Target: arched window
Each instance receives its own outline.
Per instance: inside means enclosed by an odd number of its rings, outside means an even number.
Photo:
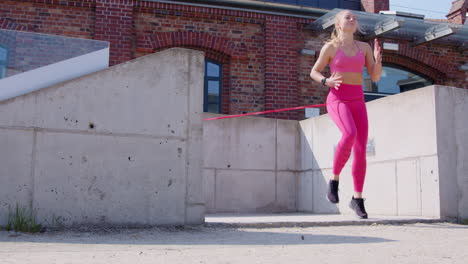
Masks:
[[[2,46],[0,46],[0,79],[5,77],[6,75],[6,71],[8,60],[8,50]]]
[[[205,60],[205,71],[204,94],[204,112],[221,113],[221,100],[222,68],[221,64],[214,61],[209,60]]]
[[[386,96],[403,92],[427,86],[431,85],[435,82],[425,77],[420,75],[406,70],[393,65],[384,65],[382,68],[382,74],[380,79],[377,83],[373,83],[368,73],[367,69],[364,69],[363,89],[365,97],[365,101],[369,101],[380,98]]]

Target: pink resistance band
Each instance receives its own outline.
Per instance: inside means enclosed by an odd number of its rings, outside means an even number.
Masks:
[[[285,111],[293,110],[297,110],[307,108],[316,108],[324,106],[326,106],[326,104],[319,104],[315,105],[301,106],[298,107],[288,108],[272,110],[259,112],[246,113],[246,114],[231,115],[218,117],[203,119],[206,120],[212,120],[230,118],[239,117],[243,116],[256,115],[269,113]]]

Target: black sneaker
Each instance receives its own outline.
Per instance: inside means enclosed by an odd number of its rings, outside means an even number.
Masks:
[[[327,195],[327,199],[332,203],[339,203],[338,189],[339,181],[335,180],[330,180],[329,183]]]
[[[368,215],[365,209],[364,204],[364,199],[362,198],[356,198],[352,197],[352,199],[349,205],[350,208],[354,210],[358,217],[362,219],[367,219],[368,217]]]

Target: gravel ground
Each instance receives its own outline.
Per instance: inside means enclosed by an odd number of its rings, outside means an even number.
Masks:
[[[68,263],[169,263],[173,264],[186,263],[332,263],[437,263],[468,263],[468,226],[449,223],[418,223],[403,225],[337,226],[265,228],[235,228],[200,226],[180,228],[112,229],[79,229],[49,232],[38,234],[28,234],[0,231],[0,263],[4,264],[33,263],[37,264]]]

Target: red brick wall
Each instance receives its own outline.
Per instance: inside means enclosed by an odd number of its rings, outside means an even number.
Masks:
[[[165,48],[174,47],[186,47],[208,51],[212,51],[207,58],[223,63],[223,113],[243,113],[255,111],[262,111],[264,107],[264,42],[262,21],[254,18],[240,18],[225,16],[218,14],[213,15],[205,11],[181,9],[173,5],[167,5],[165,10],[156,9],[154,4],[153,8],[147,7],[138,9],[135,21],[136,36],[139,36],[137,43],[137,52],[134,56],[139,56]]]
[[[275,16],[267,16],[265,24],[265,110],[270,110],[294,107],[300,105],[298,86],[298,67],[300,46],[298,40],[299,34],[298,25],[295,19]],[[299,119],[298,111],[286,111],[267,115],[280,118],[289,119]]]
[[[310,75],[311,69],[316,60],[328,34],[317,34],[309,30],[300,30],[300,46],[304,49],[312,51],[315,51],[315,55],[306,55],[302,54],[299,59],[298,80],[298,86],[301,105],[308,105],[320,103],[323,103],[328,93],[329,89],[316,82],[311,81]],[[329,69],[327,66],[322,72],[325,76],[329,76]],[[320,113],[326,113],[326,108],[320,108]]]
[[[447,16],[448,20],[452,23],[459,24],[464,24],[466,20],[466,16],[468,8],[468,1],[466,0],[454,0],[456,1],[452,1],[452,5],[450,9],[449,13]]]
[[[320,51],[325,35],[320,35],[302,28],[313,20],[272,16],[251,12],[197,7],[132,0],[93,0],[77,1],[55,0],[10,0],[0,2],[0,28],[15,28],[22,30],[61,35],[106,40],[111,43],[111,65],[153,52],[172,47],[186,47],[205,51],[207,58],[220,62],[223,66],[223,113],[233,114],[312,104],[323,103],[329,90],[311,81],[309,77],[310,70]],[[465,74],[456,68],[467,61],[467,55],[454,47],[444,47],[434,44],[429,44],[413,47],[401,41],[399,52],[384,52],[384,63],[392,63],[411,70],[415,70],[435,80],[437,84],[449,85],[466,88]],[[293,119],[302,119],[304,110],[269,115],[275,117]],[[384,9],[388,1],[363,1],[362,3],[373,10]],[[316,51],[316,56],[301,55],[300,51],[305,48]]]
[[[379,13],[380,11],[384,11],[389,10],[389,1],[391,0],[361,0],[361,9],[366,12],[373,13]]]
[[[132,59],[134,55],[133,53],[134,48],[133,23],[134,18],[133,9],[135,4],[135,0],[96,0],[95,15],[94,38],[98,40],[102,40],[110,42],[110,65],[121,63]]]
[[[92,39],[93,38],[95,14],[92,8],[90,1],[44,1],[35,0],[27,1],[2,1],[0,3],[0,18],[6,23],[15,24],[21,27],[21,30],[25,30],[33,32]],[[57,4],[46,4],[43,2],[53,2]],[[10,27],[6,27],[2,25],[1,28],[6,28],[13,29]],[[78,4],[85,7],[77,7]]]
[[[0,28],[3,29],[14,30],[19,31],[23,31],[27,30],[26,26],[22,25],[12,21],[13,20],[2,18],[0,18]]]

